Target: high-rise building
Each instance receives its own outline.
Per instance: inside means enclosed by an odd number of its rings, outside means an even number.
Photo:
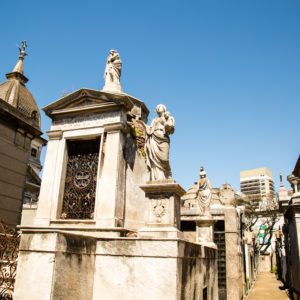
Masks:
[[[263,167],[264,168],[260,168],[242,171],[240,173],[240,186],[241,192],[248,196],[251,200],[259,202],[264,199],[273,199],[275,194],[274,189],[274,183],[271,170],[267,168]]]

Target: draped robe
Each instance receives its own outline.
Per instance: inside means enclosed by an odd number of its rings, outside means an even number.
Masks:
[[[165,180],[172,177],[169,161],[169,155],[170,139],[166,131],[165,127],[165,123],[162,117],[156,117],[152,122],[151,126],[146,128],[146,133],[145,150],[147,159],[146,160],[148,169],[150,170],[150,177],[152,181],[161,180]]]
[[[211,201],[212,196],[212,192],[211,185],[207,178],[201,178],[198,182],[198,194],[197,198],[198,200],[199,208],[202,214],[205,215],[209,213],[209,208]]]

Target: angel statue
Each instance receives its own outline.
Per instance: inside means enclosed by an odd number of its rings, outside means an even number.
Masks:
[[[212,187],[209,181],[206,176],[206,172],[202,166],[200,169],[200,178],[197,182],[197,198],[201,215],[208,216],[210,216],[209,207],[211,202],[212,194]]]
[[[104,78],[105,84],[103,88],[103,90],[121,92],[122,90],[120,83],[121,72],[122,66],[122,62],[120,58],[119,53],[115,50],[110,50],[109,55],[107,59],[106,66],[104,74]]]
[[[167,110],[165,105],[159,104],[156,108],[156,112],[159,117],[154,118],[150,126],[145,125],[146,135],[145,146],[146,160],[147,166],[150,172],[150,180],[155,181],[171,179],[172,175],[170,166],[169,161],[169,156],[170,140],[169,135],[174,133],[175,119],[170,114]]]

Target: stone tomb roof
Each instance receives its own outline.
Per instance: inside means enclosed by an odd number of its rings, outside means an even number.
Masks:
[[[130,112],[134,115],[136,115],[143,120],[147,120],[147,118],[149,111],[145,104],[140,100],[129,95],[124,93],[113,93],[90,89],[82,88],[70,94],[69,94],[58,100],[50,104],[43,108],[45,112],[49,117],[53,118],[57,115],[73,114],[77,114],[83,111],[88,111],[92,112],[97,111],[108,111],[121,106],[124,107],[127,112]]]

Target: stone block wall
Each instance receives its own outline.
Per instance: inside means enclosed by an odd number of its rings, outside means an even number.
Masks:
[[[22,234],[19,259],[22,263],[22,269],[18,271],[14,299],[31,300],[50,299],[79,300],[108,299],[148,300],[183,299],[187,300],[202,299],[216,300],[218,296],[217,277],[216,250],[181,240],[162,239],[114,238],[96,238],[60,232],[37,232],[33,233],[29,231]],[[39,286],[39,289],[28,289],[28,286]],[[40,276],[31,276],[32,271]]]
[[[264,272],[271,272],[271,257],[266,255],[267,256],[259,256],[258,267],[258,271],[259,273]]]
[[[14,128],[9,124],[2,120],[0,120],[0,218],[7,224],[11,226],[15,226],[20,223],[24,188],[27,169],[27,165],[29,158],[30,145],[32,136],[28,136],[23,130]]]

